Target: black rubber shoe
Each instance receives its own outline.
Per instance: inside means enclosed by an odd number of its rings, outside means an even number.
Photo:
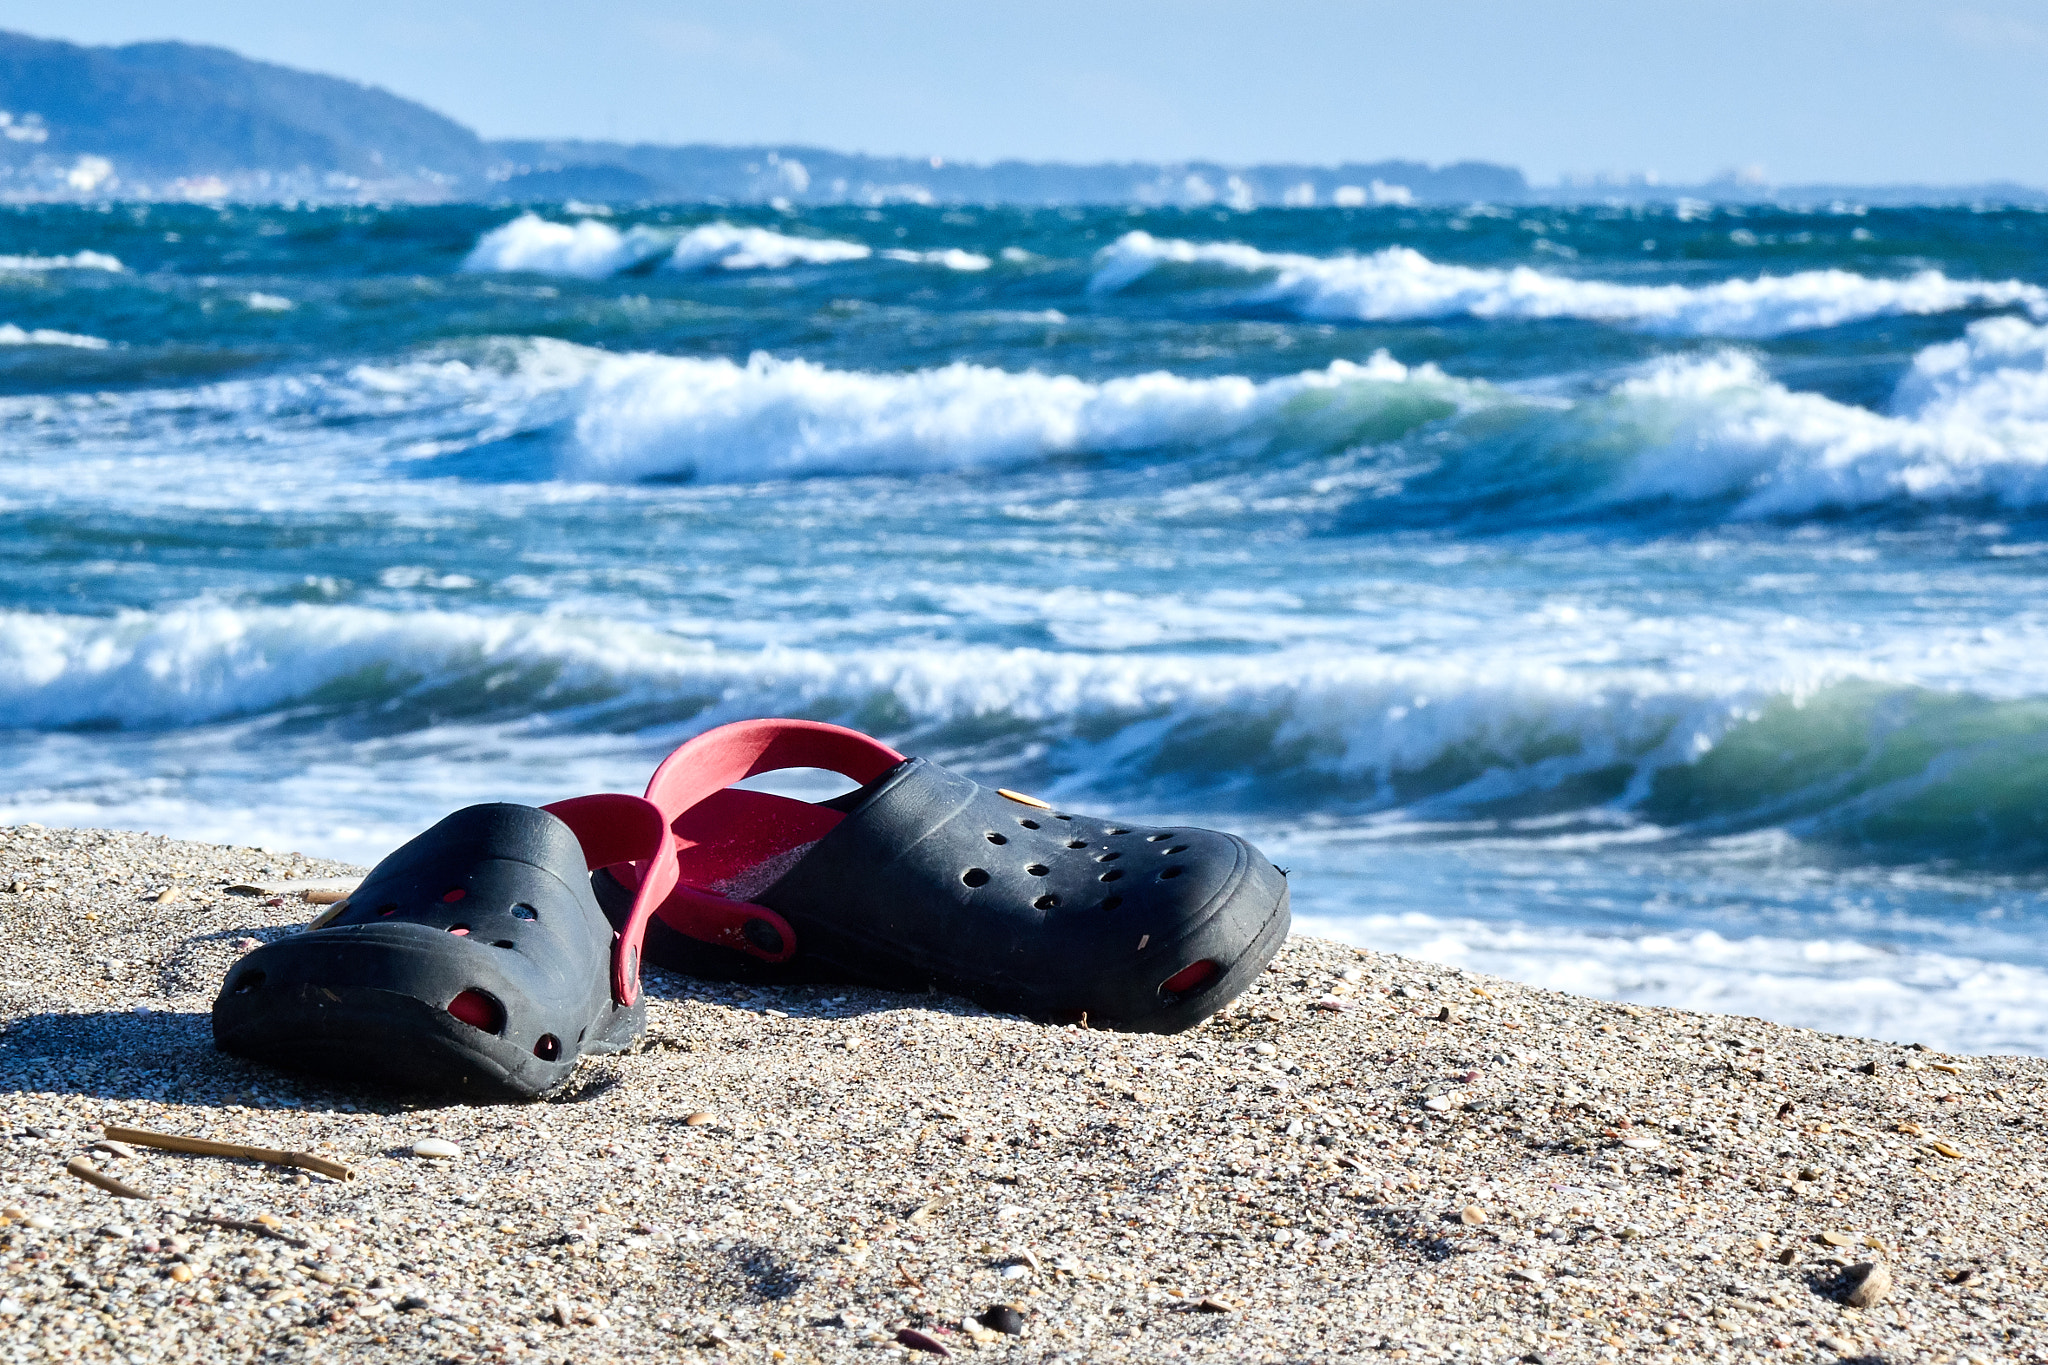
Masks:
[[[292,1069],[477,1099],[531,1099],[561,1087],[582,1056],[618,1052],[643,1031],[645,1008],[638,990],[640,938],[658,896],[628,897],[615,928],[592,894],[588,869],[624,856],[673,857],[661,814],[636,797],[586,797],[545,809],[506,804],[473,806],[451,815],[380,862],[347,900],[333,907],[308,930],[253,950],[231,967],[212,1012],[216,1045],[225,1051]]]
[[[1186,827],[1156,828],[1056,811],[1027,796],[990,789],[921,759],[907,759],[857,732],[800,721],[759,721],[723,727],[682,746],[658,770],[647,796],[669,816],[679,852],[679,879],[646,939],[649,962],[695,975],[761,981],[842,981],[906,990],[941,989],[1001,1011],[1134,1031],[1176,1032],[1200,1022],[1246,989],[1279,950],[1290,925],[1286,877],[1246,841],[1233,835]],[[865,784],[843,797],[817,805],[726,787],[753,774],[795,766],[831,768]],[[613,867],[592,878],[601,900],[619,904],[638,888],[638,867]]]

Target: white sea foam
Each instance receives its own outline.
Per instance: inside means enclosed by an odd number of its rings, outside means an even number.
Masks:
[[[126,268],[119,259],[109,254],[88,250],[69,254],[51,255],[0,255],[0,272],[26,272],[67,269],[96,270],[111,272],[123,272]]]
[[[2021,281],[1959,281],[1929,270],[1900,279],[1876,278],[1834,269],[1730,280],[1708,285],[1630,285],[1555,275],[1529,268],[1477,268],[1438,263],[1407,247],[1391,247],[1366,255],[1323,257],[1269,252],[1239,243],[1195,243],[1130,232],[1099,253],[1091,290],[1114,293],[1161,267],[1191,267],[1267,278],[1245,292],[1248,301],[1284,306],[1307,317],[1394,321],[1465,315],[1485,319],[1578,319],[1623,325],[1646,332],[1687,336],[1764,337],[1835,326],[1878,316],[1940,313],[1972,308],[2021,307],[2048,320],[2048,288]]]
[[[870,248],[856,242],[794,236],[762,228],[714,222],[679,232],[639,224],[623,230],[586,217],[572,225],[549,221],[529,212],[481,236],[461,267],[469,272],[528,272],[591,279],[603,278],[660,259],[664,268],[679,271],[781,269],[797,265],[829,264],[862,259],[872,254]],[[979,267],[940,260],[934,262],[965,270]]]
[[[576,426],[576,449],[568,473],[608,480],[685,476],[720,482],[829,473],[955,470],[1009,465],[1064,455],[1212,446],[1251,432],[1306,395],[1420,379],[1452,389],[1433,369],[1412,371],[1381,354],[1363,365],[1340,361],[1323,370],[1266,382],[1237,377],[1190,379],[1163,372],[1098,382],[960,364],[905,375],[837,371],[809,362],[756,355],[748,363],[649,356],[624,357],[600,367],[590,380]]]
[[[0,709],[14,725],[42,728],[96,724],[142,727],[200,724],[353,692],[378,709],[419,692],[445,712],[463,694],[477,713],[533,714],[568,696],[579,706],[673,704],[678,722],[705,708],[755,714],[894,713],[912,730],[982,721],[1029,724],[1042,740],[1071,746],[1075,780],[1084,785],[1165,770],[1164,748],[1224,781],[1238,759],[1263,770],[1284,751],[1288,784],[1312,781],[1353,802],[1387,804],[1399,777],[1456,759],[1476,785],[1464,795],[1503,796],[1618,763],[1652,768],[1691,761],[1771,695],[1810,695],[1839,677],[1912,677],[1913,657],[1888,667],[1854,652],[1764,642],[1745,652],[1705,640],[1675,668],[1615,666],[1590,674],[1567,662],[1587,640],[1536,643],[1557,628],[1516,622],[1486,640],[1428,658],[1305,644],[1255,653],[1121,653],[955,645],[854,650],[728,649],[650,626],[564,616],[302,605],[283,607],[201,607],[94,618],[0,612]],[[2039,639],[2016,627],[2011,640],[1942,642],[1948,668],[1967,677],[2012,672],[2040,650]]]
[[[1592,416],[1634,428],[1643,447],[1616,491],[1622,497],[1736,498],[1747,515],[1796,514],[1827,507],[1980,499],[2015,507],[2048,506],[2048,328],[2007,317],[1973,322],[1962,339],[1923,350],[1897,388],[1891,413],[1881,414],[1809,393],[1794,393],[1768,377],[1753,357],[1740,353],[1661,360],[1589,410]]]
[[[1919,1043],[1961,1052],[2048,1055],[2048,973],[2035,966],[1989,961],[1947,951],[1884,949],[1852,937],[1794,938],[1763,933],[1728,939],[1715,931],[1600,933],[1559,925],[1467,921],[1414,913],[1395,915],[1297,914],[1294,930],[1504,977],[1549,989],[1714,1014],[1760,1018],[1847,1035]]]
[[[880,253],[884,259],[905,263],[935,265],[960,272],[974,272],[989,269],[994,262],[988,256],[956,248],[916,252],[889,248]]]
[[[585,218],[572,225],[550,222],[530,212],[482,235],[463,263],[462,270],[480,273],[538,273],[590,279],[603,278],[651,259],[668,249],[674,235],[635,225],[623,233],[608,224]]]
[[[24,329],[16,324],[0,324],[0,346],[56,346],[97,350],[108,348],[109,343],[104,339],[88,335],[71,333],[46,328]]]
[[[1568,462],[1599,452],[1578,495],[1588,509],[1653,498],[1729,506],[1740,516],[1796,516],[1827,508],[1979,501],[2020,509],[2048,506],[2048,327],[2008,317],[1977,320],[1960,339],[1923,350],[1883,413],[1788,389],[1741,350],[1660,359],[1591,398],[1541,400],[1380,356],[1275,379],[1156,373],[1102,381],[960,364],[909,373],[862,373],[758,355],[746,362],[612,353],[548,339],[512,341],[332,374],[286,374],[179,390],[146,390],[61,402],[33,396],[0,398],[0,429],[17,448],[63,455],[9,466],[0,479],[10,493],[60,492],[98,459],[137,495],[209,501],[236,482],[229,469],[265,461],[264,488],[282,497],[292,488],[375,476],[367,455],[404,462],[559,424],[558,473],[574,481],[628,482],[651,478],[730,482],[842,474],[894,474],[1020,467],[1068,456],[1146,454],[1168,459],[1212,452],[1259,454],[1272,496],[1318,497],[1287,485],[1288,469],[1351,445],[1392,442],[1426,422],[1448,439],[1430,447],[1444,460],[1485,459],[1507,425],[1541,424],[1544,447]],[[1431,465],[1395,456],[1361,468],[1380,496],[1398,498],[1404,481]],[[0,344],[104,347],[101,339],[0,324]],[[1559,471],[1527,461],[1534,488]],[[314,458],[330,447],[342,465],[326,470]]]
[[[599,362],[579,395],[574,447],[563,471],[573,477],[610,480],[670,477],[731,481],[842,473],[901,473],[1013,466],[1065,455],[1198,451],[1279,433],[1281,418],[1316,400],[1339,412],[1368,410],[1394,384],[1465,410],[1503,409],[1527,401],[1492,386],[1451,380],[1429,367],[1410,369],[1381,354],[1362,366],[1347,362],[1281,379],[1189,378],[1162,373],[1098,382],[960,364],[908,374],[865,374],[757,355],[747,363],[633,355]],[[1735,502],[1740,515],[1794,515],[1826,508],[1984,499],[2015,507],[2048,506],[2048,328],[2010,317],[1979,320],[1958,341],[1930,348],[1917,358],[1888,414],[1785,388],[1742,351],[1663,359],[1568,412],[1591,448],[1633,450],[1589,496],[1600,502],[1665,498]]]
[[[727,270],[782,269],[797,265],[824,265],[863,259],[872,254],[868,246],[843,240],[797,237],[757,227],[737,226],[723,222],[701,225],[681,235],[666,263],[667,268],[685,271],[718,268]]]

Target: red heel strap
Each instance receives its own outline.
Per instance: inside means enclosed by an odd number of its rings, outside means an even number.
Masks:
[[[612,993],[619,1005],[631,1006],[638,998],[641,951],[647,923],[676,887],[677,869],[674,837],[660,809],[646,799],[620,794],[597,794],[565,800],[541,807],[567,824],[582,844],[588,870],[631,862],[643,869],[625,924],[615,933],[612,969]]]
[[[743,900],[734,900],[678,876],[678,858],[700,848],[705,852],[691,859],[692,869],[703,873],[740,869],[729,853],[752,865],[770,853],[819,839],[842,817],[836,812],[764,794],[726,791],[737,781],[790,767],[831,770],[863,786],[906,761],[903,755],[858,731],[819,722],[774,719],[738,722],[715,728],[681,745],[656,769],[645,794],[666,820],[672,837],[667,864],[673,891],[664,891],[658,912],[667,926],[693,938],[738,950],[770,963],[784,962],[796,952],[795,932],[779,914]],[[614,869],[614,876],[632,886],[644,868]],[[714,846],[736,841],[737,849]]]

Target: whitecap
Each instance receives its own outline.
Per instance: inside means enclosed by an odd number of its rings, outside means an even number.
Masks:
[[[0,271],[24,272],[69,269],[123,272],[126,268],[119,259],[109,254],[88,250],[62,255],[0,255]]]
[[[474,273],[537,273],[589,279],[604,278],[656,257],[667,248],[673,236],[639,225],[622,232],[608,224],[585,218],[572,225],[552,222],[530,212],[482,235],[462,264],[462,270]]]
[[[992,259],[985,255],[956,248],[922,251],[888,249],[880,253],[884,259],[904,263],[933,265],[960,272],[976,272],[989,269],[993,264]]]
[[[1285,307],[1307,318],[1396,321],[1465,315],[1485,319],[1576,319],[1617,324],[1660,335],[1763,337],[1831,327],[1880,316],[1942,313],[1966,309],[2022,307],[2048,320],[2048,288],[2021,281],[1958,281],[1932,269],[1894,280],[1832,269],[1694,285],[1634,285],[1555,275],[1528,267],[1480,268],[1439,263],[1408,247],[1391,247],[1366,255],[1322,257],[1270,252],[1239,243],[1195,243],[1130,232],[1099,253],[1090,288],[1096,292],[1120,291],[1161,267],[1190,267],[1264,277],[1264,283],[1245,289],[1245,301]]]
[[[1011,372],[962,363],[908,374],[854,373],[758,353],[743,365],[728,360],[630,356],[601,365],[587,383],[566,474],[615,482],[660,476],[729,481],[840,473],[908,472],[996,467],[1075,453],[1113,453],[1212,446],[1270,423],[1294,399],[1356,385],[1424,380],[1449,392],[1454,386],[1433,370],[1408,368],[1382,354],[1363,364],[1340,361],[1323,370],[1265,382],[1236,376],[1195,379],[1160,372],[1098,382],[1067,376]]]
[[[97,350],[107,349],[110,343],[104,339],[89,335],[64,332],[59,330],[45,328],[25,329],[16,324],[0,324],[0,345],[23,346],[47,346]]]
[[[667,269],[686,271],[719,268],[727,270],[781,269],[796,265],[825,265],[863,259],[872,254],[870,248],[859,243],[833,239],[798,237],[761,228],[718,222],[694,227],[679,238],[665,264]]]
[[[1978,320],[1960,340],[1923,349],[1898,386],[1888,414],[1844,404],[1818,394],[1791,391],[1768,376],[1754,357],[1738,352],[1659,360],[1587,409],[1588,418],[1628,428],[1642,446],[1614,492],[1617,497],[1735,498],[1743,515],[1794,515],[1827,508],[1981,500],[2018,508],[2048,506],[2048,328],[2009,317]]]

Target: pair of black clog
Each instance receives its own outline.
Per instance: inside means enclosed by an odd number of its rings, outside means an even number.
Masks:
[[[1244,839],[1204,830],[1151,828],[1062,813],[1029,796],[989,788],[840,726],[770,719],[721,726],[679,747],[657,770],[644,797],[593,795],[538,808],[497,803],[460,810],[385,858],[350,895],[300,933],[251,951],[230,969],[212,1016],[220,1048],[277,1065],[488,1098],[532,1098],[563,1086],[581,1056],[620,1051],[644,1030],[640,962],[700,976],[766,982],[826,981],[958,993],[992,1009],[1126,1030],[1174,1032],[1201,1021],[1244,990],[1276,953],[1290,925],[1285,877]],[[816,805],[732,786],[754,775],[794,767],[831,769],[862,785]]]

